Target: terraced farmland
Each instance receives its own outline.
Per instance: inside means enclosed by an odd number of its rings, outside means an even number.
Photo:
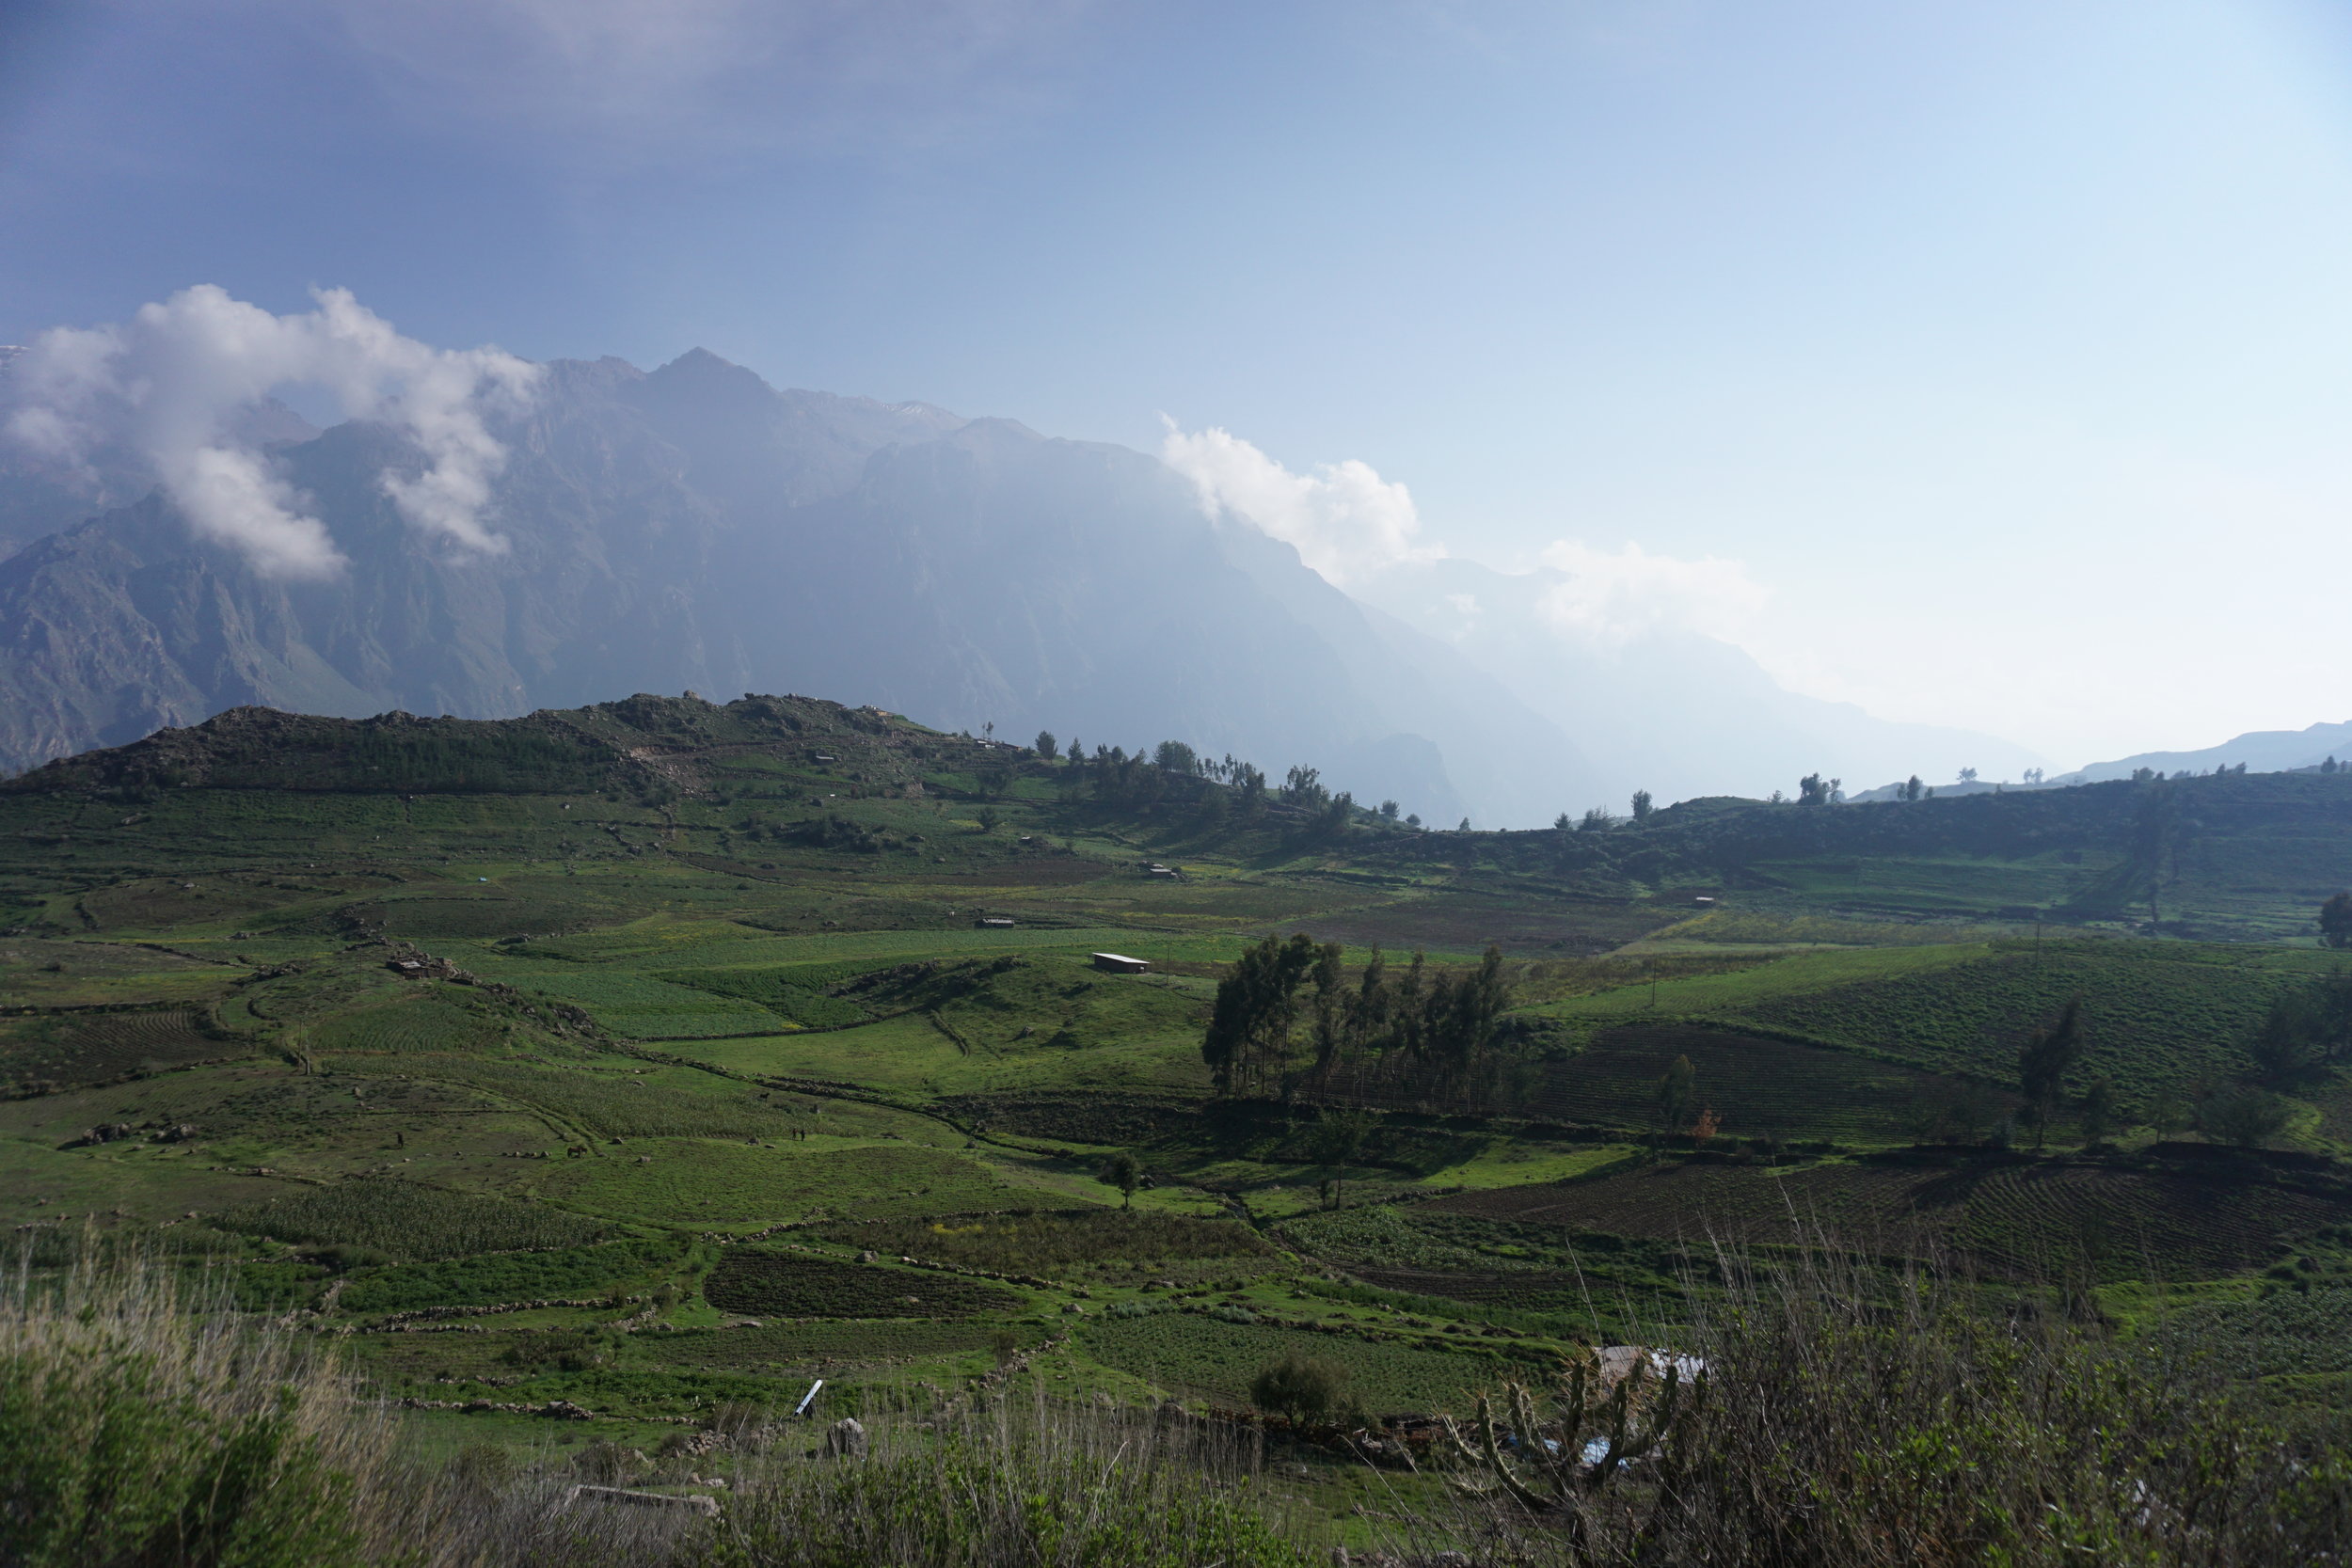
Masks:
[[[818,1215],[880,1217],[1021,1207],[1034,1189],[1023,1190],[975,1160],[923,1148],[863,1146],[824,1148],[814,1139],[791,1150],[689,1140],[663,1140],[619,1157],[572,1161],[550,1172],[542,1185],[545,1196],[593,1213],[665,1224],[768,1224]]]
[[[1173,1261],[1267,1256],[1274,1249],[1247,1227],[1228,1220],[1204,1220],[1125,1210],[1093,1210],[901,1220],[834,1227],[824,1232],[828,1240],[880,1251],[1009,1273],[1051,1275],[1113,1259],[1143,1269]]]
[[[28,1019],[0,1024],[0,1089],[22,1094],[38,1086],[103,1083],[137,1073],[156,1071],[190,1063],[244,1054],[251,1046],[238,1039],[214,1037],[203,1032],[199,1014],[186,1008],[153,1011]]]
[[[943,1356],[985,1357],[997,1329],[966,1319],[901,1317],[775,1323],[638,1337],[632,1347],[635,1356],[651,1363],[693,1368],[728,1369],[747,1368],[806,1369],[822,1365],[828,1376],[866,1367]],[[1017,1341],[1032,1344],[1043,1337],[1043,1330],[1014,1331]]]
[[[639,1285],[679,1263],[682,1254],[678,1244],[668,1240],[628,1240],[582,1246],[400,1265],[370,1273],[347,1285],[339,1301],[343,1311],[358,1314],[400,1311],[427,1307],[488,1305],[516,1301],[584,1297],[612,1288]]]
[[[1806,996],[1771,998],[1726,1009],[1726,1015],[1823,1040],[1897,1054],[1933,1069],[2009,1079],[2025,1034],[2052,1018],[2073,997],[2083,999],[2088,1050],[2074,1075],[2077,1084],[2106,1073],[2136,1094],[2178,1093],[2194,1079],[2233,1076],[2249,1069],[2243,1050],[2275,994],[2300,980],[2299,967],[2260,954],[2180,944],[2048,942],[2040,953],[2028,942],[1999,942],[1987,957],[1928,972],[1892,975]]]
[[[1593,1291],[1590,1277],[1572,1273],[1538,1270],[1485,1272],[1378,1267],[1359,1264],[1349,1271],[1359,1279],[1383,1289],[1418,1296],[1446,1298],[1463,1303],[1515,1311],[1574,1312],[1589,1304]]]
[[[1694,1069],[1694,1110],[1714,1110],[1725,1137],[1889,1142],[1902,1139],[1921,1123],[1929,1108],[1969,1091],[1966,1082],[1833,1051],[1703,1027],[1659,1023],[1612,1028],[1568,1061],[1547,1065],[1539,1089],[1526,1101],[1532,1112],[1552,1121],[1641,1128],[1656,1122],[1659,1081],[1677,1057],[1688,1057]]]
[[[593,1220],[541,1206],[442,1191],[405,1180],[379,1178],[360,1178],[226,1212],[218,1217],[223,1227],[293,1243],[352,1243],[406,1259],[438,1259],[489,1252],[582,1245],[601,1239],[607,1227]]]
[[[1816,1238],[1876,1250],[1939,1249],[1960,1253],[1997,1275],[2026,1279],[2087,1267],[2105,1279],[2202,1279],[2255,1269],[2299,1238],[2352,1215],[2352,1189],[2281,1176],[2259,1165],[1982,1159],[1939,1163],[1882,1161],[1823,1164],[1777,1175],[1765,1167],[1706,1164],[1670,1164],[1586,1183],[1498,1190],[1433,1200],[1425,1210],[1585,1231],[1695,1242],[1772,1243]]]
[[[1495,1351],[1438,1352],[1257,1323],[1243,1323],[1170,1311],[1136,1318],[1098,1320],[1086,1325],[1079,1336],[1087,1353],[1105,1365],[1198,1397],[1235,1405],[1248,1403],[1249,1384],[1262,1369],[1288,1355],[1323,1360],[1346,1370],[1349,1394],[1370,1414],[1423,1414],[1438,1410],[1467,1411],[1477,1391],[1507,1378],[1526,1376],[1531,1363]]]
[[[772,1316],[818,1318],[963,1318],[1018,1310],[1024,1298],[1000,1287],[937,1272],[850,1263],[804,1254],[740,1246],[731,1248],[705,1283],[705,1298],[722,1310]]]
[[[323,1051],[382,1052],[463,1052],[487,1045],[498,1037],[497,1031],[482,1017],[459,1006],[430,996],[419,996],[339,1014],[313,1027],[310,1037],[312,1049]]]

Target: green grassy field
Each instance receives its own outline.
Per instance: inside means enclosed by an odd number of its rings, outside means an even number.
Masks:
[[[227,738],[176,731],[168,758],[103,754],[0,792],[0,1213],[46,1268],[119,1237],[228,1281],[240,1306],[335,1332],[373,1397],[580,1404],[594,1435],[648,1444],[720,1405],[787,1406],[821,1376],[835,1399],[953,1397],[995,1372],[1056,1398],[1244,1404],[1260,1370],[1295,1353],[1332,1362],[1372,1414],[1444,1410],[1595,1338],[1654,1336],[1709,1284],[1709,1248],[1835,1242],[1883,1258],[1923,1249],[2019,1296],[2059,1279],[2186,1302],[2167,1330],[2231,1340],[2249,1378],[2325,1383],[2352,1368],[2333,1228],[2352,1222],[2352,1083],[2341,1066],[2265,1080],[2246,1049],[2274,999],[2345,961],[2311,945],[2310,908],[2352,869],[2352,790],[2308,779],[2198,781],[2200,834],[2153,868],[2134,860],[2129,786],[1851,810],[1692,802],[1610,832],[1420,833],[1359,816],[1339,831],[1278,800],[1248,811],[1195,778],[1119,799],[1069,772],[888,719],[789,698],[790,727],[742,705],[652,698],[589,711],[510,751],[496,726],[453,732],[437,774],[388,791],[349,774],[321,720],[278,778]],[[1404,1045],[1313,1072],[1314,1004],[1304,992],[1285,1069],[1248,1097],[1217,1097],[1200,1047],[1220,981],[1248,943],[1298,930],[1339,946],[1341,993],[1352,996],[1377,944],[1394,979],[1421,951],[1426,985],[1467,977],[1491,942],[1511,993],[1463,1074]],[[2078,997],[2086,1043],[2039,1131],[2018,1084],[2019,1046]],[[2253,1089],[2281,1095],[2280,1121],[2237,1151],[2196,1131],[2201,1103]],[[2102,1077],[2118,1091],[2108,1142],[2086,1148],[2079,1097]],[[524,1417],[435,1408],[430,1421],[513,1440]],[[1100,949],[1148,959],[1141,976],[1091,968]],[[1139,1166],[1132,1196],[1102,1179],[1119,1152]],[[1691,1077],[1670,1117],[1660,1086],[1687,1059]]]

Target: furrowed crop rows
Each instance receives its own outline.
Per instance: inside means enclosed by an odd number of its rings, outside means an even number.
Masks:
[[[731,1250],[705,1284],[705,1298],[723,1310],[786,1317],[956,1319],[1020,1309],[1022,1298],[1001,1288],[948,1275],[850,1263],[802,1255],[739,1248]]]
[[[1914,1126],[1928,1103],[1962,1092],[1960,1082],[1825,1050],[1699,1028],[1667,1025],[1613,1028],[1569,1061],[1548,1065],[1543,1086],[1530,1099],[1531,1109],[1548,1120],[1643,1127],[1656,1120],[1659,1082],[1678,1055],[1691,1059],[1696,1106],[1716,1112],[1725,1136],[1885,1138]]]
[[[1436,1410],[1467,1411],[1477,1391],[1507,1378],[1529,1376],[1532,1363],[1491,1352],[1451,1354],[1251,1323],[1230,1323],[1192,1314],[1166,1312],[1136,1319],[1101,1319],[1081,1330],[1087,1353],[1107,1366],[1187,1393],[1237,1403],[1247,1402],[1250,1381],[1267,1365],[1292,1355],[1321,1359],[1346,1370],[1349,1393],[1371,1414],[1418,1414]]]
[[[0,1037],[0,1080],[12,1085],[98,1083],[133,1073],[238,1053],[237,1042],[208,1037],[199,1031],[196,1014],[185,1009],[52,1020],[26,1020]]]
[[[2271,997],[2292,978],[2194,955],[2174,958],[2121,944],[2054,944],[2038,959],[2028,944],[1945,969],[1726,1009],[1733,1017],[1828,1040],[1899,1053],[1931,1067],[2008,1079],[2014,1074],[2017,1048],[2028,1031],[2053,1018],[2072,996],[2083,998],[2088,1050],[2074,1075],[2081,1083],[2105,1072],[2133,1095],[2178,1089],[2199,1075],[2230,1076],[2248,1069],[2240,1046],[2260,1023]]]
[[[216,1220],[223,1227],[300,1243],[349,1243],[412,1259],[446,1259],[486,1252],[581,1245],[602,1239],[607,1227],[567,1212],[497,1198],[463,1196],[396,1180],[358,1177],[341,1183],[223,1212]]]
[[[1232,1222],[1106,1210],[926,1220],[901,1220],[836,1227],[825,1233],[830,1240],[883,1252],[1010,1273],[1047,1275],[1108,1259],[1145,1263],[1203,1259],[1267,1256],[1273,1249],[1248,1229]]]
[[[591,1246],[396,1266],[356,1278],[337,1299],[340,1310],[358,1314],[402,1311],[429,1307],[490,1305],[515,1301],[580,1297],[612,1287],[640,1282],[679,1262],[681,1253],[675,1242],[624,1241]]]

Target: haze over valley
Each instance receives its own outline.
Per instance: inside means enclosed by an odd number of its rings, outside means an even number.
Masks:
[[[32,2],[0,10],[0,1565],[50,1568],[2184,1568],[2352,1563],[2352,735],[2339,643],[2352,560],[2352,26],[2310,0],[262,0]]]

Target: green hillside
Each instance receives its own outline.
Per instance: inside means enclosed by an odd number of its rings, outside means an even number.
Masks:
[[[789,1404],[819,1375],[841,1402],[971,1387],[1004,1360],[1047,1394],[1243,1404],[1258,1370],[1295,1353],[1339,1364],[1371,1415],[1427,1415],[1585,1340],[1670,1331],[1709,1285],[1688,1272],[1718,1241],[1773,1250],[1810,1235],[1881,1259],[1931,1256],[2006,1292],[2085,1280],[2126,1329],[2182,1291],[2212,1315],[2331,1274],[2352,1204],[2352,1085],[2324,1028],[2291,1064],[2258,1048],[2268,1021],[2352,963],[2313,942],[2315,906],[2352,876],[2352,781],[2261,775],[1855,807],[1691,801],[1604,832],[1422,832],[1307,787],[1106,753],[1072,763],[805,698],[638,699],[505,722],[236,714],[36,770],[0,793],[0,1214],[47,1267],[120,1236],[233,1283],[238,1301],[329,1333],[432,1442],[517,1439],[510,1418],[463,1407],[572,1402],[595,1436],[645,1446],[719,1403]],[[1235,1070],[1203,1057],[1221,983],[1303,931],[1291,1013]],[[2076,1003],[2075,1044],[2039,1090],[2021,1078],[2020,1052]],[[2303,1355],[2313,1378],[2352,1361],[2333,1325]],[[1122,1150],[1140,1167],[1131,1204],[1100,1173]],[[1094,967],[1104,950],[1147,960],[1143,974]]]

